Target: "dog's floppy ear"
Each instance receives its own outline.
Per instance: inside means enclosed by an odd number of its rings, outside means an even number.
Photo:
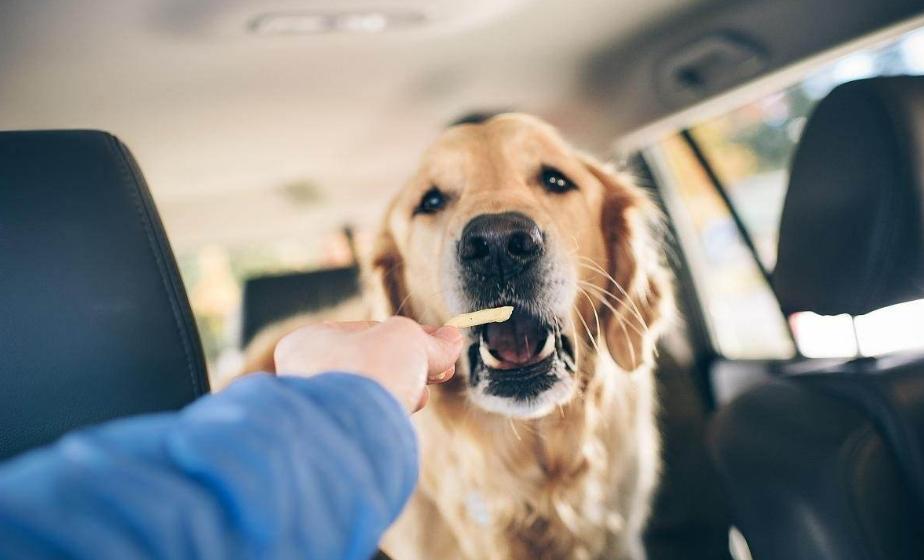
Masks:
[[[591,158],[583,157],[584,164],[604,187],[601,224],[606,251],[606,263],[600,263],[611,278],[606,281],[612,307],[601,305],[600,314],[604,337],[610,353],[619,366],[627,372],[653,361],[656,342],[673,312],[673,293],[670,275],[664,260],[662,243],[656,234],[661,216],[659,209],[639,188],[620,180],[613,171]]]
[[[382,225],[375,241],[365,276],[366,290],[372,295],[371,300],[374,304],[373,314],[375,319],[383,319],[392,315],[412,316],[404,274],[404,262],[395,240],[386,223]]]

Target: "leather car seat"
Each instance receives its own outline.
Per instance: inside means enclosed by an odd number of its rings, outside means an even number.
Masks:
[[[743,394],[716,414],[711,425],[711,449],[731,505],[733,519],[757,560],[836,559],[840,560],[924,558],[924,354],[910,352],[829,364],[807,360],[797,364],[801,374],[782,376]],[[781,223],[777,266],[773,274],[774,289],[785,313],[806,312],[859,315],[897,303],[924,298],[924,76],[866,79],[841,85],[820,102],[809,119],[794,158]]]
[[[209,391],[203,352],[177,266],[144,179],[126,147],[113,136],[99,131],[35,131],[27,132],[0,132],[0,389],[0,460],[52,441],[72,429],[127,415],[177,409]]]

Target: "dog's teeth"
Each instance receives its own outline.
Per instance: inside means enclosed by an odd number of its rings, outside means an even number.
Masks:
[[[543,347],[540,352],[538,356],[539,360],[543,360],[550,356],[555,350],[555,337],[551,330],[548,334]]]
[[[484,364],[489,367],[493,369],[499,369],[503,366],[503,362],[499,360],[491,353],[486,344],[482,339],[479,345],[479,350],[480,356]]]

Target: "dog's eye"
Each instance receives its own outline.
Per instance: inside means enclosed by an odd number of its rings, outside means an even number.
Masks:
[[[434,186],[429,189],[423,196],[418,206],[414,211],[414,214],[433,214],[441,210],[445,207],[447,200],[446,195],[438,188]]]
[[[540,182],[544,188],[550,192],[560,194],[576,189],[576,185],[563,173],[557,169],[549,166],[543,166],[540,175]]]

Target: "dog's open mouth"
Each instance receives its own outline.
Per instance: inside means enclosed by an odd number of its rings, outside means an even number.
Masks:
[[[479,353],[484,364],[493,369],[506,370],[521,368],[540,362],[550,357],[555,350],[555,339],[554,332],[534,317],[521,313],[502,323],[492,323],[484,326],[480,335]]]
[[[532,399],[551,387],[564,376],[576,370],[572,343],[562,332],[559,324],[546,321],[517,307],[507,322],[489,324],[476,329],[472,334],[476,341],[470,346],[469,353],[473,384],[483,381],[487,383],[486,392],[497,397],[525,400]]]

